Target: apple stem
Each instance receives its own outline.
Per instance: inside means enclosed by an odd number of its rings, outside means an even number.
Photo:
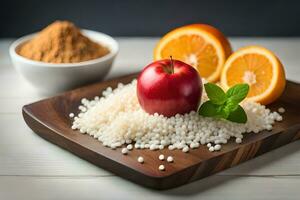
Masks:
[[[174,74],[174,65],[173,61],[172,56],[170,56],[171,64],[171,74]]]

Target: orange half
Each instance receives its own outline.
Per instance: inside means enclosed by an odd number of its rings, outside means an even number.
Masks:
[[[180,60],[187,63],[196,68],[200,75],[208,81],[213,82],[219,80],[222,68],[228,56],[231,54],[232,50],[229,42],[226,38],[220,31],[213,27],[209,25],[203,24],[193,24],[178,28],[166,34],[158,43],[154,50],[154,59],[157,60],[170,58],[171,55],[175,59]]]
[[[268,104],[273,102],[281,95],[284,90],[286,82],[284,69],[281,63],[274,53],[267,49],[263,47],[257,46],[249,46],[240,49],[232,54],[228,59],[225,64],[222,72],[221,79],[221,85],[225,90],[234,85],[240,83],[245,83],[249,84],[250,90],[247,99],[258,102],[262,104]]]

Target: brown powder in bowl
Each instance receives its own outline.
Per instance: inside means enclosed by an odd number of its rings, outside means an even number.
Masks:
[[[92,41],[81,33],[79,28],[76,27],[73,23],[66,21],[55,21],[40,32],[32,39],[20,46],[21,47],[17,50],[19,55],[34,60],[46,62],[51,63],[73,63],[85,61],[95,59],[103,56],[109,53],[109,49],[101,45]]]

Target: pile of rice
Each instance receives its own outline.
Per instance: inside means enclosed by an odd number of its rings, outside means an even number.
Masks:
[[[155,150],[167,147],[171,150],[178,149],[188,152],[189,148],[197,148],[201,145],[207,144],[211,151],[214,150],[212,145],[218,145],[218,151],[221,144],[226,144],[229,139],[233,137],[237,143],[242,143],[243,133],[253,132],[256,133],[263,130],[271,130],[274,123],[282,120],[282,116],[276,112],[272,112],[263,105],[253,102],[245,101],[241,104],[248,116],[248,120],[246,124],[241,124],[219,119],[204,117],[200,116],[194,111],[184,115],[178,115],[168,118],[157,114],[151,115],[142,110],[138,102],[136,94],[136,79],[129,84],[125,85],[119,83],[117,88],[113,90],[110,86],[102,93],[102,97],[97,96],[92,100],[82,99],[82,105],[79,106],[80,112],[73,120],[72,129],[78,129],[81,133],[90,135],[99,140],[103,145],[113,149],[128,144],[134,143],[134,148]],[[201,102],[207,101],[207,96],[204,90]]]

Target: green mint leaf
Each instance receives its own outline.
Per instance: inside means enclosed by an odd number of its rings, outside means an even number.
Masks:
[[[204,83],[205,90],[210,101],[214,104],[221,105],[225,102],[227,98],[225,93],[220,87],[215,84],[211,83],[206,83],[205,85]]]
[[[231,111],[227,110],[226,108],[226,104],[222,104],[224,105],[220,105],[218,108],[218,117],[221,118],[227,119]]]
[[[238,105],[236,109],[230,113],[227,119],[227,120],[238,123],[246,123],[247,121],[247,116],[243,108],[239,105]]]
[[[240,103],[243,99],[245,99],[249,91],[249,85],[247,84],[237,84],[232,87],[226,92],[226,95],[229,101],[231,101],[231,103],[236,104]]]
[[[214,104],[210,101],[205,101],[207,102],[204,102],[201,106],[198,111],[198,115],[199,114],[206,117],[212,117],[217,115],[218,113],[218,106]]]
[[[224,108],[225,109],[229,110],[230,112],[235,110],[235,108],[236,110],[239,104],[237,103],[233,100],[229,98],[226,102]]]
[[[238,105],[238,104],[232,101],[228,100],[227,100],[223,107],[224,112],[228,113],[227,114],[228,117],[230,113],[237,109]]]
[[[222,106],[214,104],[210,101],[205,101],[201,106],[198,111],[198,114],[207,117],[223,118],[227,118],[228,116],[228,114],[223,111]]]
[[[233,122],[240,123],[247,123],[247,116],[244,110],[239,104],[247,95],[249,91],[249,84],[238,84],[230,88],[226,93],[218,86],[212,83],[208,83],[204,85],[209,101],[203,103],[198,111],[199,115],[207,117],[222,118]]]

